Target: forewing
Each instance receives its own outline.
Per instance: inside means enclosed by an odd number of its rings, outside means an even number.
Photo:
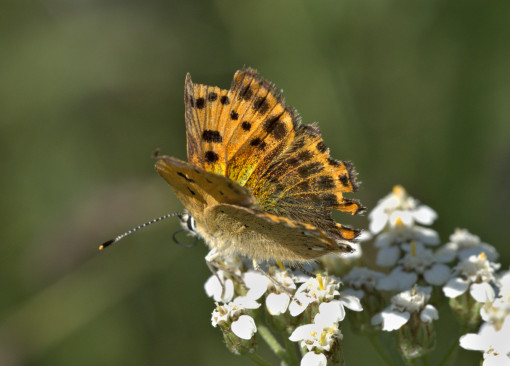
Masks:
[[[188,159],[191,163],[208,171],[227,176],[243,186],[251,176],[260,176],[270,163],[289,146],[294,138],[295,129],[298,125],[297,114],[292,108],[285,106],[283,99],[272,83],[262,78],[252,69],[243,69],[235,73],[230,90],[225,90],[201,84],[193,84],[189,75],[186,77],[185,93]]]
[[[193,216],[202,215],[205,207],[221,203],[226,203],[249,207],[253,205],[254,200],[249,190],[241,186],[225,177],[209,172],[173,157],[162,156],[155,166],[156,170],[168,183],[184,206],[188,209]]]

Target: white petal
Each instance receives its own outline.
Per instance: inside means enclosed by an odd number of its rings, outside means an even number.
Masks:
[[[374,246],[377,248],[383,248],[388,246],[391,245],[394,239],[394,234],[385,232],[375,237]]]
[[[341,321],[345,318],[345,310],[339,300],[335,300],[328,303],[321,303],[319,306],[319,314],[318,313],[315,320],[314,318],[314,323],[320,325],[329,325],[336,322]],[[317,316],[319,315],[321,315],[318,319]]]
[[[390,223],[394,228],[398,219],[400,219],[399,221],[404,225],[407,227],[411,227],[414,223],[413,217],[412,217],[411,213],[407,211],[398,210],[391,213],[391,214],[389,218]]]
[[[460,337],[459,342],[461,347],[467,350],[473,350],[484,351],[486,346],[481,338],[483,338],[478,335],[479,334],[469,333]]]
[[[471,285],[470,290],[470,294],[477,302],[484,303],[489,301],[493,301],[495,297],[495,294],[493,289],[491,285],[487,283],[475,283]]]
[[[462,294],[467,290],[469,286],[468,282],[460,278],[452,278],[443,288],[444,295],[450,298],[454,298]]]
[[[349,309],[354,311],[358,311],[358,312],[363,310],[363,308],[358,297],[351,295],[345,294],[345,291],[341,296],[340,300],[343,304],[343,305]]]
[[[372,317],[371,322],[372,325],[378,325],[382,323],[383,321],[382,313],[377,313]]]
[[[431,225],[437,217],[437,213],[432,209],[429,207],[425,205],[420,205],[413,213],[413,215],[416,221],[421,224],[426,225]]]
[[[309,337],[310,333],[318,330],[321,331],[322,329],[319,330],[319,327],[315,324],[308,324],[297,327],[296,329],[295,329],[289,338],[290,341],[296,342],[306,338]]]
[[[494,353],[489,353],[491,354],[484,354],[484,358],[483,366],[510,366],[510,359],[507,355],[503,354],[499,354],[495,355]]]
[[[304,294],[305,293],[297,293],[293,296],[299,301],[299,303],[296,301],[292,301],[289,306],[289,311],[292,316],[297,316],[303,312],[306,308],[312,301],[312,299]]]
[[[386,225],[388,221],[388,217],[382,210],[377,214],[371,215],[370,219],[369,230],[374,234],[378,234]],[[373,210],[372,213],[376,212],[377,211]]]
[[[257,300],[264,295],[267,290],[270,281],[267,277],[260,273],[251,271],[244,274],[243,279],[248,289],[247,296],[255,300]]]
[[[425,244],[434,245],[436,245],[440,243],[440,241],[439,236],[437,232],[429,228],[421,227],[416,226],[415,228],[417,235],[418,239]]]
[[[321,353],[322,354],[317,354],[314,352],[307,352],[303,357],[301,361],[300,366],[327,366],[327,359],[325,355]]]
[[[486,340],[487,344],[494,348],[495,352],[506,355],[510,353],[510,342],[508,341],[510,338],[510,316],[506,316],[504,323],[500,330],[496,330],[493,325],[488,323],[484,323],[481,327],[478,334]]]
[[[435,285],[442,285],[447,281],[451,274],[451,268],[443,264],[435,264],[431,269],[424,271],[424,277],[426,281],[430,284]]]
[[[257,331],[256,325],[254,320],[251,316],[247,315],[241,315],[237,321],[235,321],[231,324],[231,328],[234,334],[240,338],[248,340],[252,338],[252,337]]]
[[[382,330],[387,331],[391,331],[399,329],[402,326],[407,323],[411,315],[407,312],[399,312],[387,309],[382,311],[382,312],[375,315],[372,319],[372,324],[374,325],[382,323],[383,325]]]
[[[279,294],[271,293],[266,297],[266,305],[268,312],[272,315],[276,316],[281,314],[285,312],[288,308],[290,301],[290,296],[284,293]]]
[[[385,247],[380,250],[377,254],[376,264],[379,266],[384,267],[390,267],[394,266],[397,262],[400,256],[400,250],[398,246],[391,246],[389,247]]]
[[[225,288],[223,293],[223,287],[220,281],[216,275],[211,276],[204,285],[205,290],[208,296],[213,298],[215,302],[220,302],[227,303],[231,301],[233,297],[234,293],[234,286],[232,280],[224,277],[219,271],[217,276],[220,276],[224,282],[223,283]]]
[[[436,320],[439,318],[437,309],[432,305],[428,304],[427,304],[420,314],[420,318],[423,322],[428,323],[433,322],[431,321]]]
[[[444,263],[448,263],[452,261],[456,258],[458,249],[456,245],[453,243],[448,243],[438,248],[435,253],[435,257],[438,262]]]

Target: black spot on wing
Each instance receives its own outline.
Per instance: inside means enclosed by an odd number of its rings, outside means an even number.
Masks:
[[[285,124],[281,121],[279,120],[281,116],[282,115],[277,115],[279,116],[274,116],[269,118],[265,121],[263,126],[266,132],[271,133],[277,140],[281,140],[287,133],[287,128]]]
[[[250,145],[252,146],[256,146],[260,145],[262,141],[261,140],[261,139],[257,137],[258,138],[255,138],[250,141]]]
[[[304,150],[300,152],[299,152],[297,156],[297,159],[298,157],[300,163],[301,163],[305,162],[309,160],[313,157],[312,153],[308,150]]]
[[[253,104],[253,108],[259,113],[261,114],[265,114],[269,109],[269,105],[266,99],[266,97],[257,97],[254,102]]]
[[[203,109],[205,105],[205,101],[203,97],[201,97],[196,99],[196,107],[199,109]]]
[[[322,196],[321,197],[321,204],[326,207],[331,207],[338,206],[338,200],[335,194],[326,194]]]
[[[298,172],[301,177],[305,178],[315,174],[318,173],[324,169],[323,165],[322,164],[318,162],[313,162],[315,163],[310,163],[302,166],[297,169]]]
[[[242,99],[246,100],[246,101],[251,99],[253,95],[253,91],[251,90],[250,85],[247,85],[243,87],[240,92],[239,95]]]
[[[213,163],[217,161],[218,161],[219,157],[218,154],[213,151],[207,151],[205,154],[205,161],[209,163]]]
[[[182,177],[187,181],[191,183],[192,183],[196,182],[192,179],[187,177],[184,173],[178,172],[177,173],[178,175]]]
[[[345,174],[343,174],[339,176],[339,180],[344,187],[348,187],[349,185],[349,179],[347,175]]]
[[[316,185],[319,190],[327,190],[335,188],[335,184],[334,180],[331,176],[327,175],[323,175],[319,177],[318,177],[316,181]]]
[[[229,96],[224,95],[226,96],[222,96],[220,99],[221,104],[226,105],[228,105],[230,102],[229,98],[227,97]]]
[[[237,120],[239,118],[239,114],[236,112],[232,110],[230,114],[231,119],[233,120]]]
[[[207,142],[211,142],[220,143],[222,142],[222,137],[219,131],[209,130],[204,130],[202,134],[202,139]]]
[[[323,141],[320,141],[316,146],[316,147],[319,152],[323,153],[327,151],[327,148]]]
[[[218,97],[217,93],[213,92],[212,92],[208,94],[208,99],[211,103],[212,102],[216,101]]]
[[[248,131],[251,129],[251,123],[247,121],[242,122],[242,126],[241,124],[243,130]]]
[[[328,158],[328,163],[332,166],[336,166],[336,167],[341,165],[339,161],[331,158]]]

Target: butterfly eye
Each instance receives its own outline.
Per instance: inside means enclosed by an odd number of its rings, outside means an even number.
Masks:
[[[196,227],[194,218],[190,215],[189,214],[186,222],[188,230],[192,232],[196,232]]]

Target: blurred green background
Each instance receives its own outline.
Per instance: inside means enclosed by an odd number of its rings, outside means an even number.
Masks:
[[[182,208],[166,184],[154,171],[151,153],[158,147],[166,154],[185,159],[183,91],[185,73],[190,72],[194,81],[228,88],[234,71],[244,65],[253,67],[283,90],[288,103],[297,108],[306,124],[317,120],[334,157],[354,161],[363,184],[357,195],[369,209],[396,184],[403,184],[409,193],[435,209],[440,215],[434,227],[445,242],[456,227],[465,227],[499,249],[505,269],[510,258],[507,233],[510,177],[510,2],[492,1],[383,0],[189,1],[12,0],[0,3],[0,181],[1,223],[0,365],[237,365],[249,362],[227,352],[219,331],[209,325],[213,303],[206,297],[202,287],[209,274],[203,260],[207,250],[203,244],[189,250],[174,245],[171,236],[179,226],[175,220],[152,226],[102,253],[97,252],[98,243],[152,218]],[[347,363],[353,365],[369,364],[378,359],[364,341],[345,330]],[[482,354],[462,351],[458,364],[477,365]],[[437,322],[445,340],[451,335],[447,318]],[[366,228],[366,216],[349,222]]]

